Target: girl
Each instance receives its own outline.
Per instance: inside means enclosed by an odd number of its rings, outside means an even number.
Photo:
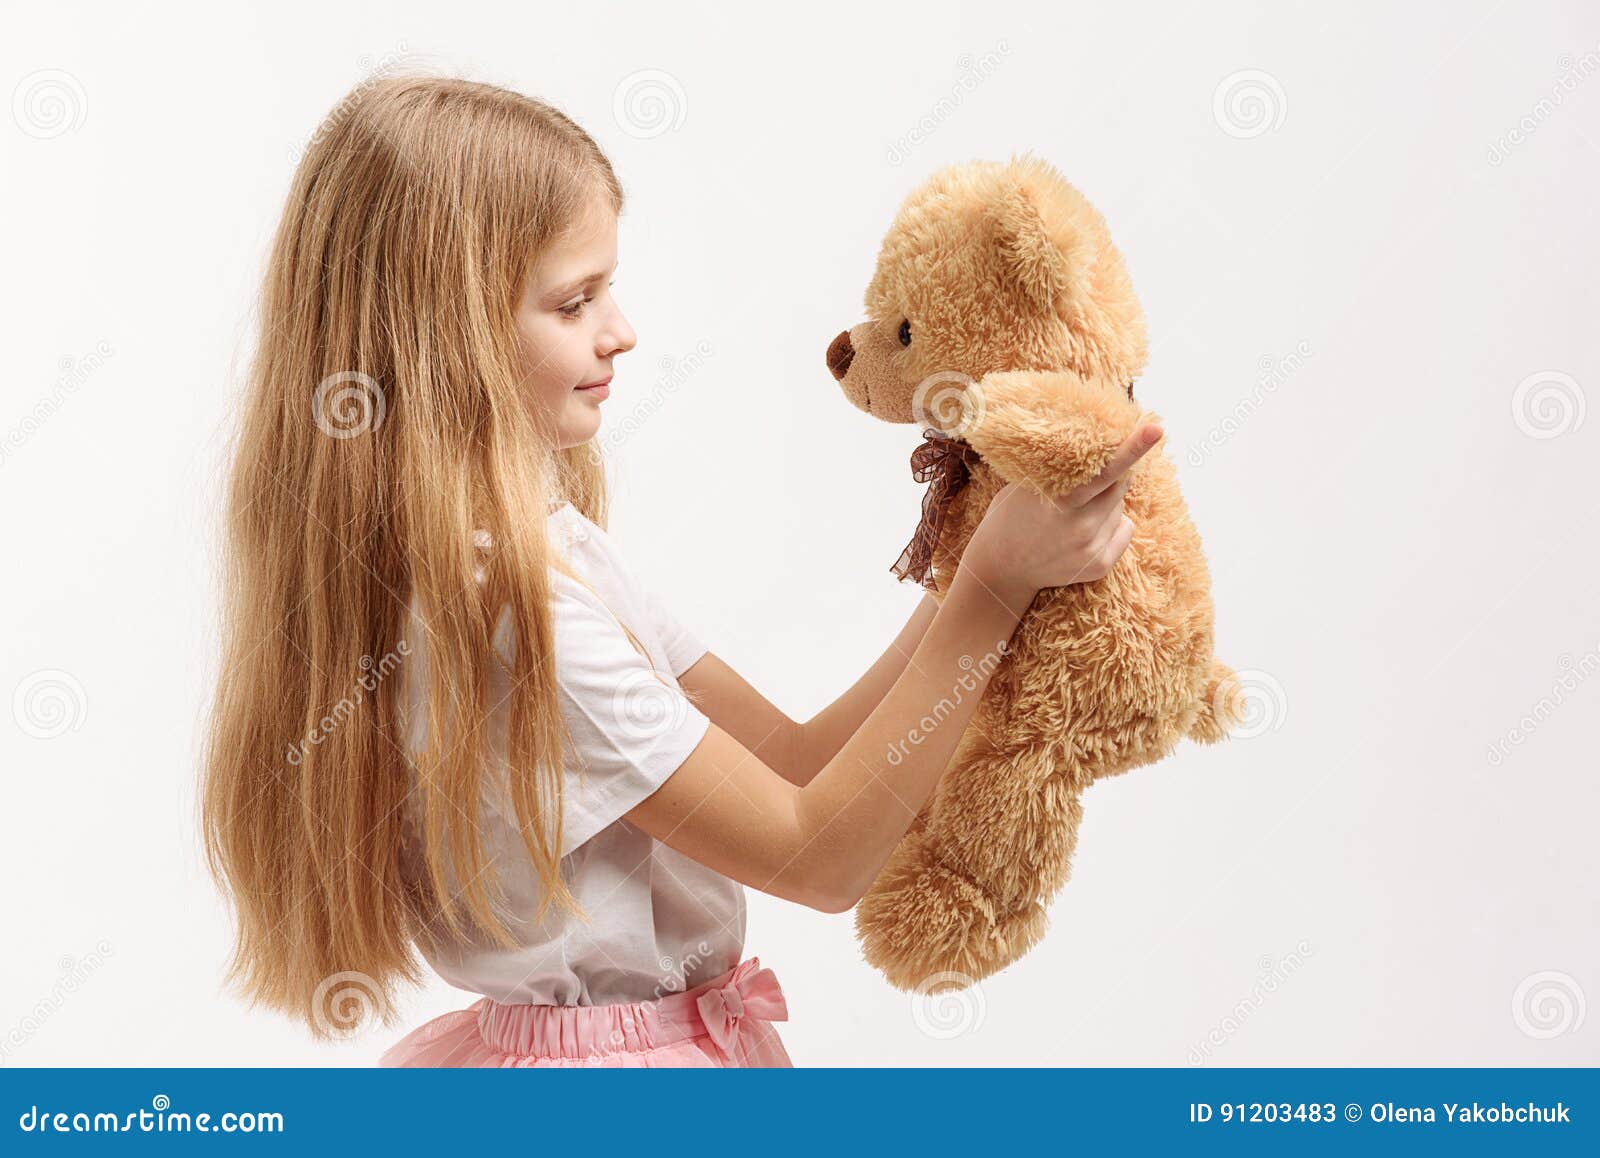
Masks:
[[[390,1011],[396,985],[423,977],[418,958],[479,1000],[411,1031],[383,1056],[387,1065],[789,1065],[772,1023],[787,1016],[775,976],[744,955],[744,885],[832,914],[854,905],[932,791],[982,693],[967,696],[891,765],[888,753],[973,671],[970,658],[1005,645],[1038,589],[1104,576],[1133,533],[1121,509],[1127,470],[1160,435],[1154,426],[1136,432],[1101,478],[1055,501],[1006,487],[990,506],[942,603],[926,598],[882,657],[836,701],[806,722],[790,720],[678,622],[628,569],[607,532],[604,469],[594,441],[617,361],[637,340],[611,291],[623,194],[607,158],[584,131],[553,107],[500,88],[450,79],[403,77],[364,84],[338,105],[306,149],[273,245],[262,297],[262,323],[228,495],[224,661],[206,753],[203,817],[209,863],[238,913],[231,975],[250,996],[329,1034],[351,1008]]]

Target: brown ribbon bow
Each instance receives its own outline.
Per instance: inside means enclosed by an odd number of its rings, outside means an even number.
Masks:
[[[924,443],[915,448],[909,459],[915,481],[931,483],[924,497],[920,522],[914,535],[890,570],[901,580],[910,578],[929,590],[936,589],[932,569],[933,554],[940,537],[949,504],[970,478],[970,466],[982,460],[980,454],[962,439],[947,437],[932,429],[924,429]]]

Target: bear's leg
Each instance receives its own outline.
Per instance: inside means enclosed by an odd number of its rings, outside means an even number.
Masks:
[[[985,977],[1016,960],[1041,938],[1047,924],[1046,905],[1067,878],[1082,816],[1081,791],[1062,775],[1049,753],[1036,747],[1016,752],[997,750],[969,732],[943,779],[925,821],[907,834],[856,909],[856,925],[866,959],[895,986],[910,990],[938,981],[958,987]]]
[[[1231,728],[1242,722],[1245,709],[1243,693],[1235,671],[1220,661],[1213,659],[1206,686],[1202,695],[1200,710],[1189,730],[1189,736],[1199,742],[1210,744],[1225,739]]]

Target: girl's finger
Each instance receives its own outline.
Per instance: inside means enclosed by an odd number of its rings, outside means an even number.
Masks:
[[[1140,425],[1119,447],[1104,470],[1092,480],[1083,484],[1064,497],[1068,506],[1082,507],[1115,483],[1161,439],[1161,427],[1148,423]]]
[[[1082,514],[1103,519],[1110,526],[1114,526],[1118,516],[1122,513],[1120,509],[1127,490],[1131,482],[1131,476],[1125,473],[1111,485],[1081,505],[1079,509]]]
[[[1135,525],[1130,518],[1124,516],[1111,538],[1106,550],[1108,560],[1114,562],[1121,554],[1131,541],[1135,530]]]

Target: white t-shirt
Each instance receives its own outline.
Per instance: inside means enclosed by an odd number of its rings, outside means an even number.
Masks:
[[[525,915],[511,926],[519,946],[503,949],[475,930],[469,941],[453,940],[441,920],[420,950],[438,974],[455,986],[508,1003],[596,1005],[649,1000],[708,981],[740,963],[747,915],[742,886],[678,853],[621,819],[678,769],[709,728],[709,720],[680,690],[676,679],[708,650],[629,573],[609,535],[567,502],[550,512],[550,542],[601,596],[552,569],[556,662],[561,707],[571,741],[565,756],[562,872],[590,921],[586,923],[552,906],[541,925],[531,922],[542,892],[507,802],[490,792],[484,803],[484,848],[514,913]],[[426,738],[427,633],[414,617],[405,667],[413,753]],[[508,675],[491,662],[487,702],[503,705],[493,713],[488,734],[492,784],[505,785]],[[401,860],[408,874],[422,874],[416,809]],[[497,630],[496,645],[506,655],[515,637],[506,611]],[[633,631],[656,665],[659,679],[626,638],[618,618]]]

